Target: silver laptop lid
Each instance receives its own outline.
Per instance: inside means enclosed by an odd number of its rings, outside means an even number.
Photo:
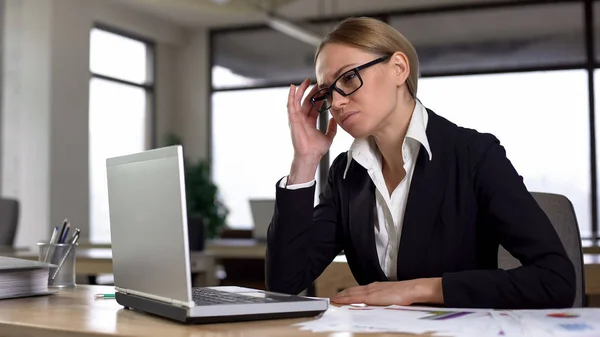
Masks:
[[[182,146],[171,146],[134,154],[107,159],[107,176],[113,261],[114,283],[118,290],[184,306],[193,306],[191,291],[191,276],[190,272],[183,159]]]

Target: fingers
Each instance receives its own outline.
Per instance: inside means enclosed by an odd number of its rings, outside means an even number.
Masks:
[[[335,120],[336,119],[330,118],[328,125],[327,132],[326,130],[325,136],[332,142],[337,132],[337,124]]]
[[[297,111],[301,111],[301,101],[304,94],[304,93],[310,84],[310,79],[305,79],[298,88],[295,94],[294,103],[295,103],[295,107]]]
[[[290,87],[288,95],[287,109],[289,114],[290,112],[292,115],[295,111],[294,110],[294,106],[295,96],[296,90],[295,85],[291,84]]]
[[[360,286],[349,288],[339,293],[330,300],[337,304],[356,304],[363,303],[369,305],[389,305],[393,304],[404,305],[410,305],[411,303],[404,292],[396,292],[394,283],[382,283],[377,282],[364,286]]]
[[[343,296],[353,295],[365,293],[367,292],[367,286],[356,286],[354,287],[348,288],[340,292],[338,295]]]
[[[363,303],[367,304],[366,302],[365,295],[355,295],[353,296],[349,296],[337,297],[333,299],[333,302],[339,304],[358,304]]]
[[[357,287],[352,287],[344,290],[340,292],[331,299],[337,303],[362,303],[360,302],[350,302],[351,300],[360,299],[364,297],[367,293],[367,286],[355,286]]]
[[[316,85],[314,85],[311,89],[307,95],[304,99],[301,106],[303,108],[301,109],[306,109],[309,111],[314,110],[312,104],[310,100],[313,94],[315,94],[318,90],[318,86]],[[318,112],[314,111],[318,114]],[[309,83],[310,85],[310,80]]]

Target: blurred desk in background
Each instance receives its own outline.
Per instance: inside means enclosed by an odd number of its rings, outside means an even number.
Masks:
[[[113,274],[112,257],[112,250],[109,248],[77,248],[76,255],[76,271],[77,275],[94,276],[102,274]],[[214,286],[219,284],[216,276],[215,259],[210,253],[204,252],[191,252],[190,257],[190,264],[194,286]],[[0,256],[5,256],[33,260],[38,260],[38,252],[29,250],[21,251],[4,252],[0,250]]]
[[[12,254],[17,252],[26,251],[29,249],[25,247],[1,246],[0,246],[0,257],[3,253],[6,254]]]
[[[249,258],[255,258],[264,259],[266,250],[266,242],[250,238],[227,238],[223,239],[219,239],[207,240],[204,251],[210,254],[216,259],[225,258],[238,258],[242,259]],[[83,249],[111,248],[111,243],[101,243],[79,242],[79,249]],[[2,252],[1,247],[0,252]]]
[[[229,258],[250,259],[264,259],[266,251],[266,242],[261,241],[254,239],[216,239],[207,241],[205,250],[215,257],[215,259]]]
[[[258,289],[265,289],[265,264],[266,242],[250,238],[224,238],[222,239],[208,240],[205,247],[205,251],[215,257],[215,263],[220,266],[221,271],[219,276],[221,285],[232,285],[241,286]]]

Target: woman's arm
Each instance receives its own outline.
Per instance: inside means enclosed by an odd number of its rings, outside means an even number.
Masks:
[[[346,155],[342,153],[331,166],[328,179],[318,205],[314,208],[314,200],[315,186],[293,190],[280,187],[278,181],[276,195],[276,204],[272,221],[269,227],[267,238],[266,269],[266,285],[268,290],[282,293],[297,294],[308,287],[343,249],[339,221],[339,203],[333,184],[336,172],[340,167],[344,167]]]
[[[526,188],[522,180],[506,156],[505,151],[496,138],[490,135],[480,135],[471,144],[470,151],[473,162],[473,174],[479,207],[485,226],[489,226],[498,238],[501,245],[520,261],[523,266],[510,270],[477,270],[443,274],[442,282],[445,305],[452,307],[523,308],[552,308],[572,306],[575,295],[575,270],[556,232],[546,215]]]

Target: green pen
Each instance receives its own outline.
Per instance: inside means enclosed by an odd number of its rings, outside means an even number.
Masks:
[[[112,294],[95,294],[95,299],[113,299],[115,298],[115,294],[114,293]]]

